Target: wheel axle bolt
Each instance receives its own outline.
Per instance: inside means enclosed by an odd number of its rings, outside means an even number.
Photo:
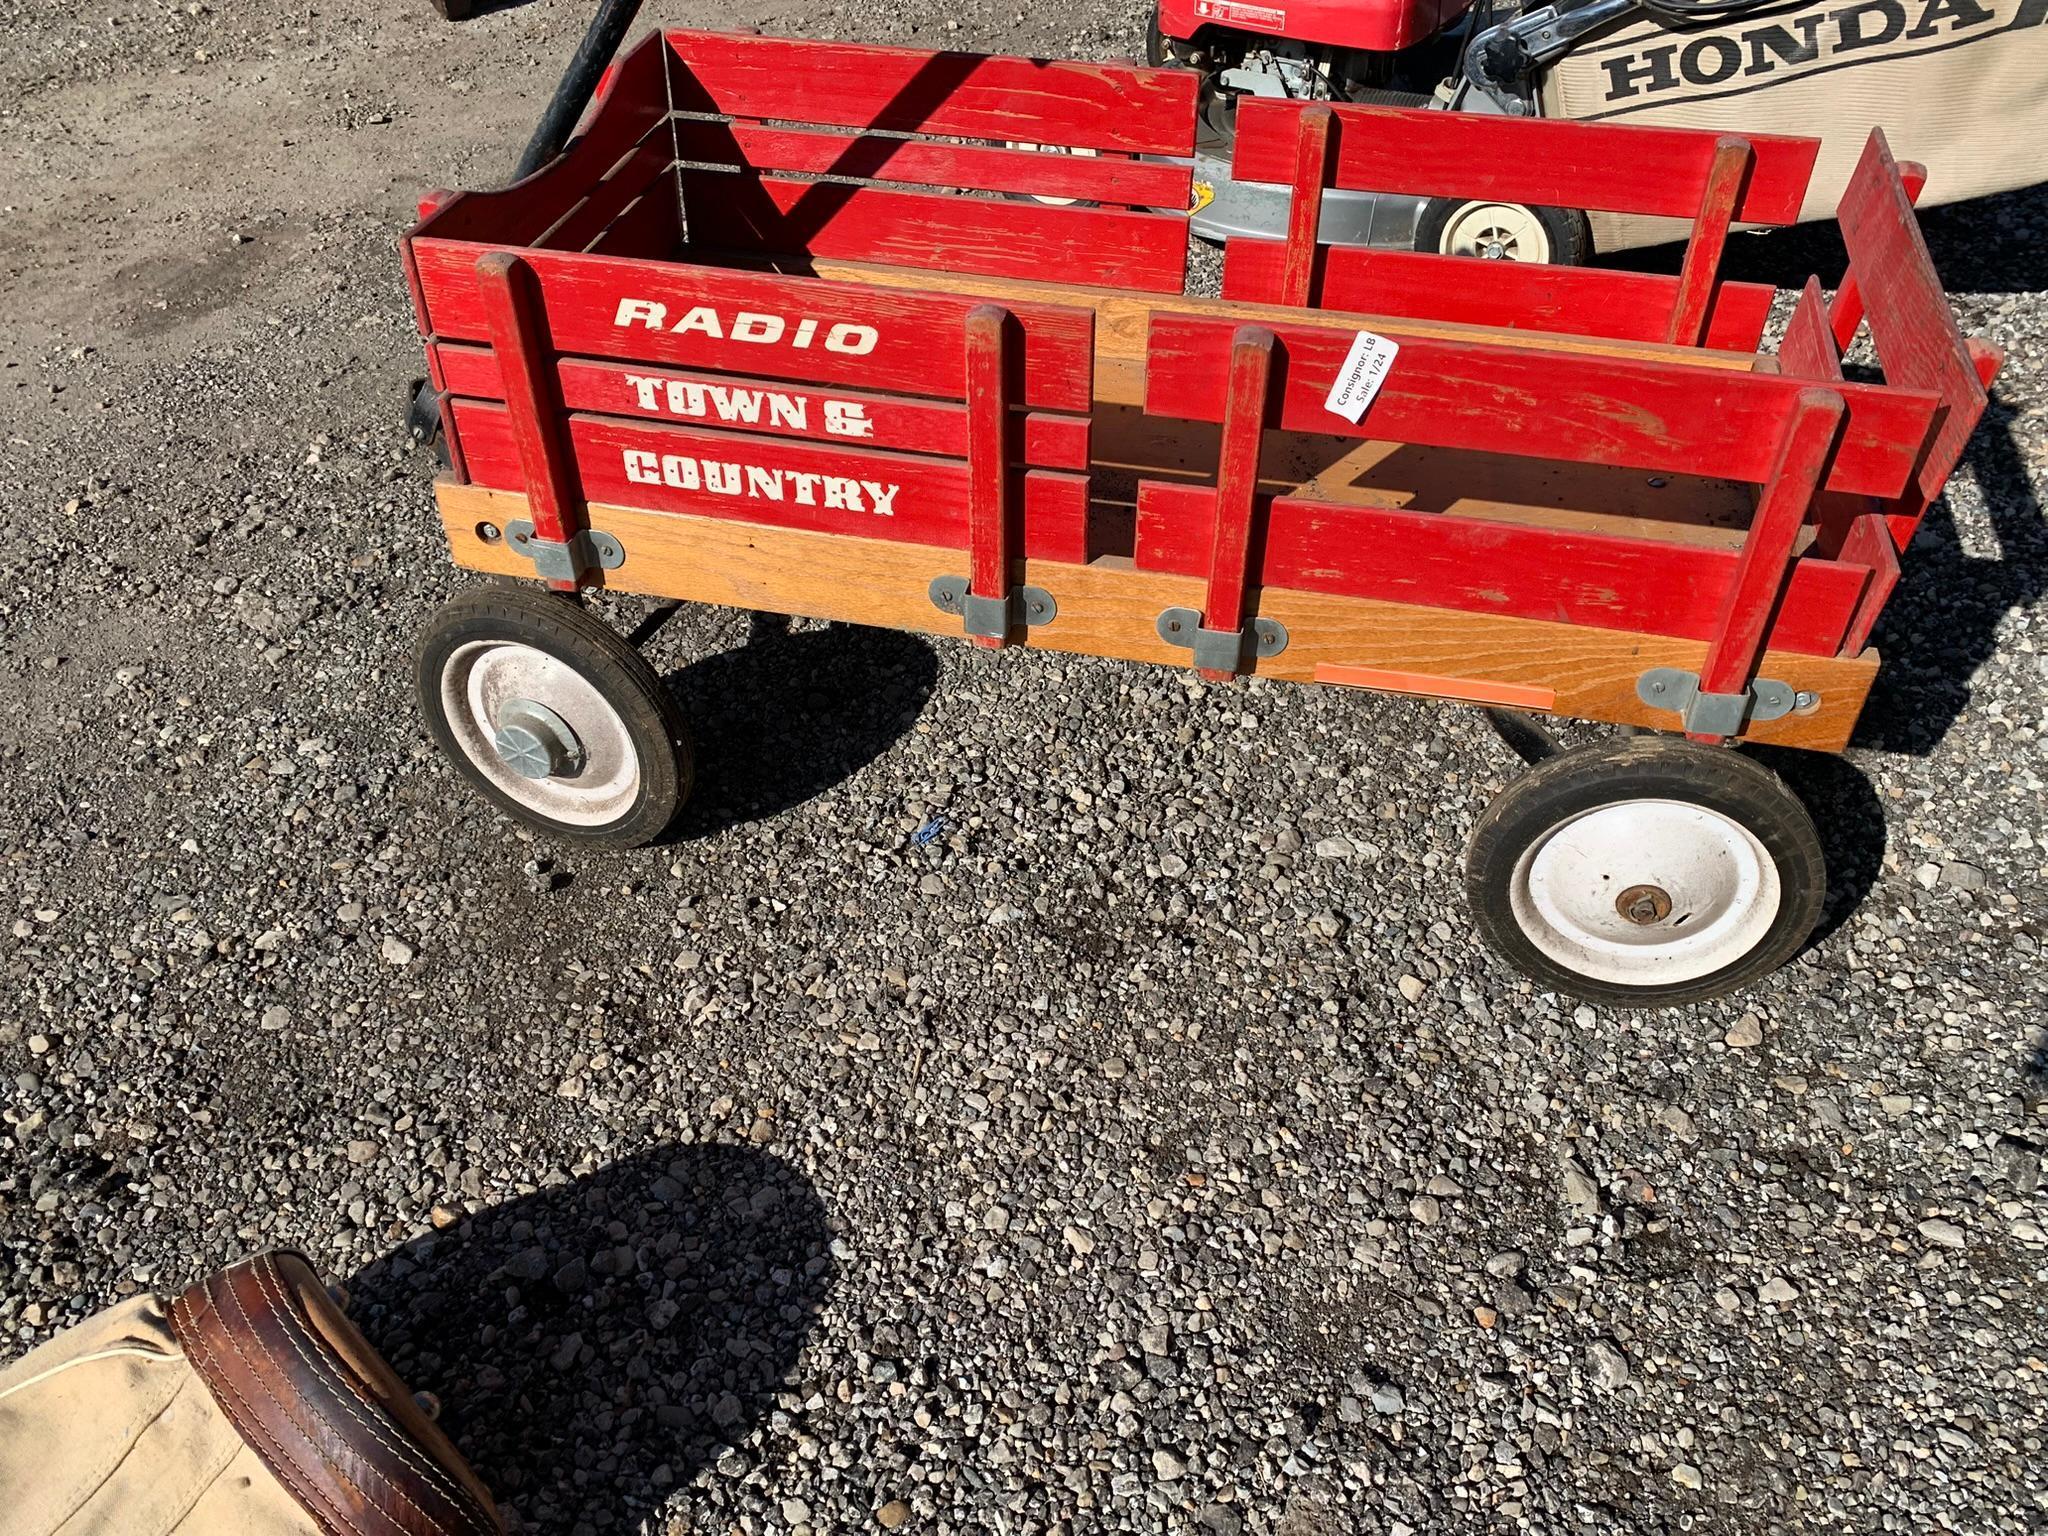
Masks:
[[[1618,913],[1628,921],[1639,926],[1650,926],[1667,918],[1673,908],[1670,898],[1664,890],[1653,885],[1636,885],[1623,890],[1616,899],[1615,906]]]
[[[491,743],[505,766],[525,778],[538,780],[553,777],[574,777],[584,766],[583,748],[569,725],[555,712],[533,700],[520,698],[509,701],[500,711]]]

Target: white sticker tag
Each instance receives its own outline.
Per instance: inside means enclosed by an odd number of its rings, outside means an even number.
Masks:
[[[1396,342],[1367,331],[1360,331],[1356,335],[1326,399],[1326,409],[1354,423],[1358,423],[1382,387],[1400,348]]]

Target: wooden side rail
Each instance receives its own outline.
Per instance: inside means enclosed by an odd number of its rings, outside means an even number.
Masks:
[[[678,176],[692,244],[702,250],[875,262],[1005,277],[1058,273],[1068,280],[1179,294],[1184,289],[1189,165],[1157,162],[1192,155],[1199,82],[1186,71],[676,30],[666,33],[678,158],[725,169],[685,168]]]
[[[1887,515],[1895,542],[1902,549],[1957,464],[1988,403],[1988,391],[2004,359],[1996,347],[1963,337],[1939,282],[1913,210],[1912,191],[1881,130],[1873,132],[1837,212],[1856,283],[1846,302],[1839,294],[1832,320],[1836,342],[1855,333],[1850,318],[1861,304],[1885,377],[1894,384],[1934,393],[1945,408],[1909,492],[1901,494]]]
[[[1275,324],[1279,345],[1271,424],[1296,431],[1599,464],[1764,483],[1774,474],[1778,448],[1804,385],[1794,378],[1632,358],[1603,358],[1531,348],[1406,338],[1381,391],[1358,426],[1326,410],[1324,401],[1351,341],[1343,329]],[[1940,401],[1923,390],[1846,383],[1837,387],[1849,414],[1825,484],[1833,491],[1882,496],[1899,495],[1911,482]],[[1151,414],[1221,422],[1226,406],[1224,361],[1234,329],[1230,321],[1198,314],[1156,311],[1151,316],[1145,407]]]
[[[691,269],[548,251],[515,252],[418,238],[409,244],[423,304],[437,331],[428,353],[445,398],[452,458],[473,484],[523,492],[536,511],[532,530],[504,530],[544,577],[563,587],[596,579],[591,561],[615,553],[581,540],[580,508],[592,498],[662,511],[958,547],[971,556],[953,602],[976,636],[1001,644],[1008,626],[985,622],[991,609],[1008,613],[1018,555],[1084,560],[1088,552],[1092,314],[1044,305],[1004,306],[946,294],[878,293],[809,279]]]
[[[1232,298],[1401,313],[1403,286],[1463,284],[1485,296],[1475,317],[1484,323],[1586,331],[1691,345],[1755,345],[1768,305],[1744,287],[1725,294],[1717,274],[1728,234],[1735,221],[1781,225],[1796,220],[1818,148],[1817,141],[1762,135],[1738,137],[1689,130],[1514,119],[1477,114],[1247,99],[1240,106],[1233,170],[1239,179],[1288,183],[1292,194],[1288,234],[1276,257],[1229,259],[1238,245],[1256,250],[1270,241],[1227,242],[1225,295]],[[1490,271],[1402,269],[1435,258],[1407,253],[1332,250],[1327,271],[1317,241],[1325,189],[1332,188],[1683,217],[1695,227],[1679,276],[1619,282],[1615,273],[1567,272],[1537,281],[1499,262]]]

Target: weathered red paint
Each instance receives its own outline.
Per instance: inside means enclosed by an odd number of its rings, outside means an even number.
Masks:
[[[533,250],[525,254],[543,297],[548,340],[557,352],[931,395],[964,399],[964,360],[957,340],[974,298],[687,265]],[[1049,409],[1086,412],[1092,404],[1092,310],[1019,303],[1009,307],[1023,338],[1017,352],[1019,404]],[[491,247],[429,239],[412,242],[430,323],[442,340],[489,341],[474,273],[475,263]],[[787,342],[767,345],[675,326],[700,308],[712,312],[724,334],[742,312],[782,319]],[[874,345],[866,351],[832,350],[829,327],[842,324],[873,329]],[[661,324],[646,324],[644,310],[622,326],[617,320],[626,301],[661,306]],[[807,347],[793,345],[805,317],[816,321]]]
[[[520,485],[528,497],[536,537],[562,544],[574,533],[574,517],[582,498],[574,468],[560,431],[560,411],[546,364],[540,299],[525,260],[508,252],[490,252],[477,261],[475,278],[493,348],[499,358],[506,397],[505,413],[520,467]],[[574,589],[575,579],[559,579],[550,583],[559,589]]]
[[[1331,185],[1436,198],[1481,199],[1692,219],[1699,211],[1713,172],[1717,138],[1701,130],[1503,117],[1489,114],[1334,104],[1336,147]],[[1787,224],[1798,218],[1818,149],[1817,139],[1746,135],[1757,159],[1734,213],[1744,223]],[[1296,120],[1308,107],[1300,101],[1246,97],[1237,106],[1233,173],[1241,180],[1287,183],[1292,180],[1297,144]]]
[[[1011,587],[1013,554],[1008,499],[1009,476],[1004,431],[1008,413],[1006,357],[1008,314],[1000,305],[977,305],[966,318],[963,337],[967,386],[967,505],[970,592],[979,597],[997,599],[1006,597]],[[1005,637],[973,636],[977,645],[1001,647]]]
[[[556,363],[557,390],[564,409],[644,418],[841,442],[850,445],[961,458],[967,455],[967,407],[961,403],[629,363],[565,357]],[[1090,461],[1090,418],[1040,411],[1014,411],[1008,428],[1016,461],[1035,466],[1086,470]],[[430,345],[428,352],[442,387],[468,399],[504,400],[504,387],[495,355],[488,347],[451,343]],[[858,414],[852,430],[834,431],[832,423]],[[791,409],[775,410],[762,397],[776,397]]]
[[[1299,308],[1315,303],[1314,288],[1324,188],[1329,174],[1334,118],[1328,105],[1316,104],[1299,113],[1289,212],[1278,302]]]
[[[1316,305],[1328,310],[1643,342],[1664,341],[1678,295],[1678,279],[1668,275],[1524,262],[1493,262],[1476,278],[1468,258],[1331,245],[1318,251]],[[1760,345],[1776,291],[1768,285],[1723,281],[1711,289],[1701,346],[1722,350],[1755,351]],[[1242,238],[1226,241],[1222,292],[1226,299],[1265,303],[1284,303],[1282,279],[1286,250],[1284,241]]]
[[[1374,404],[1357,426],[1324,409],[1324,400],[1352,339],[1340,330],[1278,325],[1274,424],[1295,430],[1764,482],[1775,468],[1776,447],[1804,385],[1774,374],[1694,368],[1686,364],[1414,337],[1386,326],[1402,350]],[[1937,409],[1935,394],[1889,386],[1844,384],[1850,418],[1828,482],[1833,490],[1887,496],[1899,494],[1912,477]],[[1221,421],[1225,403],[1223,363],[1234,327],[1221,317],[1159,312],[1152,315],[1146,381],[1148,410]]]
[[[1270,329],[1250,325],[1238,327],[1230,344],[1217,485],[1213,500],[1203,624],[1206,629],[1236,632],[1244,627],[1254,504],[1270,386],[1275,336]],[[1204,675],[1219,678],[1231,675],[1203,668]]]
[[[1811,511],[1846,414],[1842,398],[1836,390],[1810,387],[1801,391],[1777,449],[1777,461],[1761,495],[1754,520],[1720,609],[1698,683],[1703,694],[1731,694],[1745,691],[1753,679],[1772,618],[1790,577],[1796,540]]]
[[[968,468],[962,461],[822,445],[811,441],[695,429],[662,423],[578,414],[566,417],[568,447],[585,494],[595,502],[967,549]],[[1088,478],[1068,472],[1033,469],[1013,472],[1010,492],[1021,510],[1023,552],[1029,557],[1078,563],[1085,559]],[[498,489],[525,490],[525,480],[506,406],[493,402],[455,400],[452,410],[468,450],[471,482]],[[832,506],[820,483],[798,492],[796,477],[831,477],[895,488],[887,513],[875,509],[876,498],[862,491],[856,506]],[[705,463],[738,468],[731,494],[663,473],[670,458],[691,460],[701,483]],[[783,477],[781,497],[768,496],[745,474],[748,468]],[[627,470],[627,453],[653,455],[652,479],[635,477]]]
[[[1711,640],[1739,556],[1734,549],[1500,521],[1455,514],[1337,503],[1300,497],[1259,498],[1250,561],[1260,584],[1476,613],[1496,614],[1700,640]],[[1841,561],[1802,556],[1772,630],[1771,644],[1779,650],[1834,655],[1867,587],[1868,571],[1845,551]],[[1140,484],[1136,560],[1140,569],[1204,575],[1216,514],[1212,487],[1145,481]]]
[[[677,111],[1005,142],[1025,142],[1135,154],[1184,155],[1192,153],[1199,82],[1191,71],[1059,60],[1043,60],[674,29],[665,34],[678,65],[672,81]]]
[[[1699,345],[1705,333],[1707,314],[1725,246],[1741,191],[1755,163],[1755,152],[1747,139],[1725,135],[1717,141],[1678,281],[1678,290],[1666,339],[1678,345]]]

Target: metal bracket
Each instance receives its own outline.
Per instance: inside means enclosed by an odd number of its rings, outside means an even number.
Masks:
[[[1731,737],[1739,735],[1746,723],[1771,721],[1818,702],[1814,696],[1800,694],[1785,683],[1758,677],[1746,692],[1735,694],[1701,693],[1697,673],[1671,668],[1655,668],[1644,673],[1637,682],[1637,696],[1650,707],[1678,712],[1689,734]]]
[[[511,545],[534,562],[537,577],[551,581],[576,581],[583,571],[594,568],[617,569],[625,562],[626,552],[622,543],[612,534],[593,529],[582,529],[565,542],[543,539],[537,536],[531,520],[517,520],[506,524],[506,538]]]
[[[1194,666],[1202,670],[1229,672],[1243,671],[1247,645],[1257,657],[1272,657],[1285,650],[1289,642],[1288,630],[1276,620],[1257,617],[1243,631],[1223,631],[1203,627],[1200,611],[1177,607],[1162,611],[1156,623],[1157,634],[1170,645],[1190,649]]]
[[[961,616],[966,635],[999,639],[1007,636],[1020,622],[1028,628],[1049,623],[1057,614],[1057,605],[1050,592],[1035,586],[1016,586],[1004,597],[990,598],[972,594],[968,578],[953,576],[935,577],[928,589],[931,601],[940,611]]]

